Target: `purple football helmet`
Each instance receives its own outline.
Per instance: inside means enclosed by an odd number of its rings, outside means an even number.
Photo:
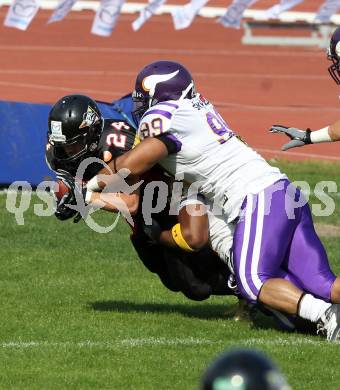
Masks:
[[[156,104],[163,101],[174,100],[178,100],[186,98],[192,98],[195,94],[195,89],[193,80],[191,75],[187,69],[179,63],[170,61],[156,61],[144,67],[140,72],[137,77],[133,94],[134,108],[134,114],[136,118],[141,118],[147,109]]]
[[[330,60],[334,63],[328,68],[328,70],[331,76],[337,84],[340,84],[340,63],[339,65],[340,57],[340,27],[338,27],[334,32],[331,37],[330,44],[327,55],[329,60]]]

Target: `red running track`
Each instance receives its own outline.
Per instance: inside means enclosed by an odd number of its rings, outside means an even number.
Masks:
[[[145,64],[158,59],[170,59],[181,62],[190,69],[196,81],[198,90],[216,104],[220,112],[232,128],[245,138],[247,142],[267,157],[302,159],[310,158],[340,161],[339,144],[313,145],[284,153],[278,152],[284,137],[268,134],[267,129],[275,123],[315,129],[320,128],[339,119],[340,115],[339,87],[332,81],[327,72],[328,63],[324,50],[316,48],[292,48],[245,46],[240,43],[242,30],[225,29],[212,19],[197,18],[189,30],[174,31],[170,15],[155,16],[137,33],[132,31],[131,24],[137,15],[121,15],[118,24],[111,37],[107,38],[98,37],[90,34],[93,12],[73,12],[61,23],[45,25],[51,11],[40,11],[28,30],[24,32],[1,26],[8,8],[0,8],[0,100],[53,103],[63,95],[71,93],[85,93],[97,99],[110,101],[132,90],[136,74]],[[308,2],[311,11],[315,11],[321,1]],[[274,3],[264,0],[257,3],[267,6]],[[210,5],[222,4],[220,0],[215,0]]]

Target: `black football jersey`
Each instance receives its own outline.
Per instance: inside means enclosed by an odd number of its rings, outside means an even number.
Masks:
[[[85,157],[96,157],[108,163],[114,158],[132,149],[136,142],[136,129],[132,127],[125,121],[112,119],[105,119],[102,133],[99,140],[97,149],[92,153]],[[55,171],[59,169],[65,170],[75,177],[79,163],[70,162],[58,159],[54,154],[53,145],[48,144],[46,151],[46,161],[50,168]],[[97,174],[103,167],[103,165],[99,163],[91,163],[86,170],[84,180],[88,180]]]
[[[113,158],[123,154],[133,148],[133,147],[136,142],[136,129],[132,128],[127,122],[114,120],[115,119],[105,119],[103,131],[99,141],[97,152],[97,157],[107,161],[104,155],[105,152],[109,152],[112,156],[111,158]]]

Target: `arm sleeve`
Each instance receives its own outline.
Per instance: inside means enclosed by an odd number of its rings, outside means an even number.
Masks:
[[[164,133],[162,134],[155,137],[155,138],[159,139],[166,147],[169,155],[172,154],[179,152],[181,150],[182,144],[173,134],[169,133]]]

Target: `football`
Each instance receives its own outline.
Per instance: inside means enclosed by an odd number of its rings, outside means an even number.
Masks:
[[[54,189],[54,193],[56,197],[56,198],[59,202],[65,194],[65,193],[69,192],[69,188],[65,185],[63,181],[59,180],[58,179],[56,185]]]

